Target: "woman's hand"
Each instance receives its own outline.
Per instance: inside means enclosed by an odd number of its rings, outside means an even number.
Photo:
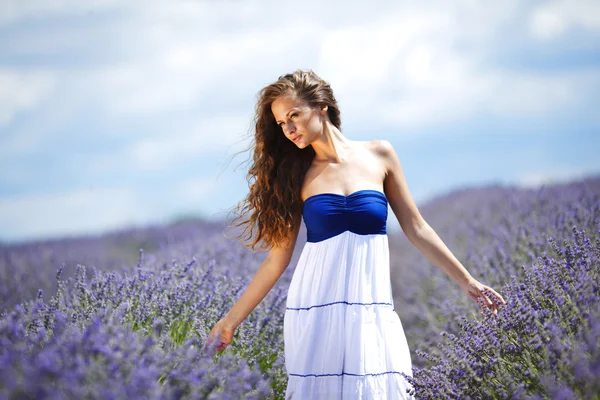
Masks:
[[[506,304],[505,300],[495,290],[488,286],[484,285],[476,280],[472,278],[460,285],[461,287],[469,296],[477,304],[481,307],[481,314],[484,314],[485,309],[487,308],[492,310],[493,315],[497,316],[498,306]]]
[[[236,327],[231,323],[224,317],[216,323],[209,334],[206,345],[207,347],[216,349],[217,351],[221,351],[225,350],[232,341],[234,333]]]

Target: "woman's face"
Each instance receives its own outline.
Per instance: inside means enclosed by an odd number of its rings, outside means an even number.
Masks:
[[[314,140],[322,135],[323,129],[322,123],[327,109],[325,106],[321,111],[311,107],[303,101],[290,94],[284,94],[275,99],[272,103],[271,110],[275,118],[277,124],[280,128],[285,136],[300,148],[304,148],[311,144]]]

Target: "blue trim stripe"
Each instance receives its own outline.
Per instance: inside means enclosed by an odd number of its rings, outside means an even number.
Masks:
[[[401,374],[400,372],[394,371],[390,371],[386,372],[379,373],[365,374],[355,374],[344,372],[343,372],[339,374],[291,374],[293,373],[287,374],[291,376],[306,377],[314,377],[335,376],[340,376],[344,375],[355,376],[373,376],[387,374],[393,373],[397,374]]]
[[[354,302],[340,301],[336,301],[338,302],[325,303],[327,304],[316,305],[308,307],[297,307],[299,308],[291,307],[286,307],[286,310],[308,310],[312,308],[318,307],[322,307],[340,303],[350,305],[394,305],[391,303],[384,302],[362,303]]]

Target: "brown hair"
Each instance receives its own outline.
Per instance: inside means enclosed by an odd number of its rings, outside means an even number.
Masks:
[[[328,116],[333,125],[341,130],[340,111],[330,85],[311,70],[298,70],[281,76],[278,80],[266,86],[259,92],[254,119],[254,140],[250,148],[253,152],[253,164],[249,167],[246,178],[249,184],[249,192],[245,198],[234,207],[233,212],[237,215],[233,221],[236,227],[245,226],[243,232],[236,237],[245,247],[254,249],[258,242],[263,241],[260,250],[267,250],[288,238],[290,230],[295,228],[294,215],[300,212],[302,204],[300,193],[306,172],[314,159],[315,153],[311,146],[301,149],[288,139],[276,122],[271,110],[272,102],[278,97],[285,94],[292,94],[312,107],[328,106]],[[254,228],[259,231],[252,240]],[[248,219],[238,222],[249,214]],[[240,240],[245,234],[246,238]]]

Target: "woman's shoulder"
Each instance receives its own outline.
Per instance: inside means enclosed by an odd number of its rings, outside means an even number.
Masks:
[[[363,141],[357,141],[356,144],[362,148],[372,153],[377,156],[385,158],[388,154],[394,150],[392,144],[388,140],[384,139],[375,139],[377,140]]]
[[[365,165],[365,163],[371,165],[380,165],[385,166],[390,158],[390,155],[394,153],[392,145],[388,140],[380,139],[381,140],[359,141],[354,141],[357,150],[354,154],[354,159],[357,165]]]

